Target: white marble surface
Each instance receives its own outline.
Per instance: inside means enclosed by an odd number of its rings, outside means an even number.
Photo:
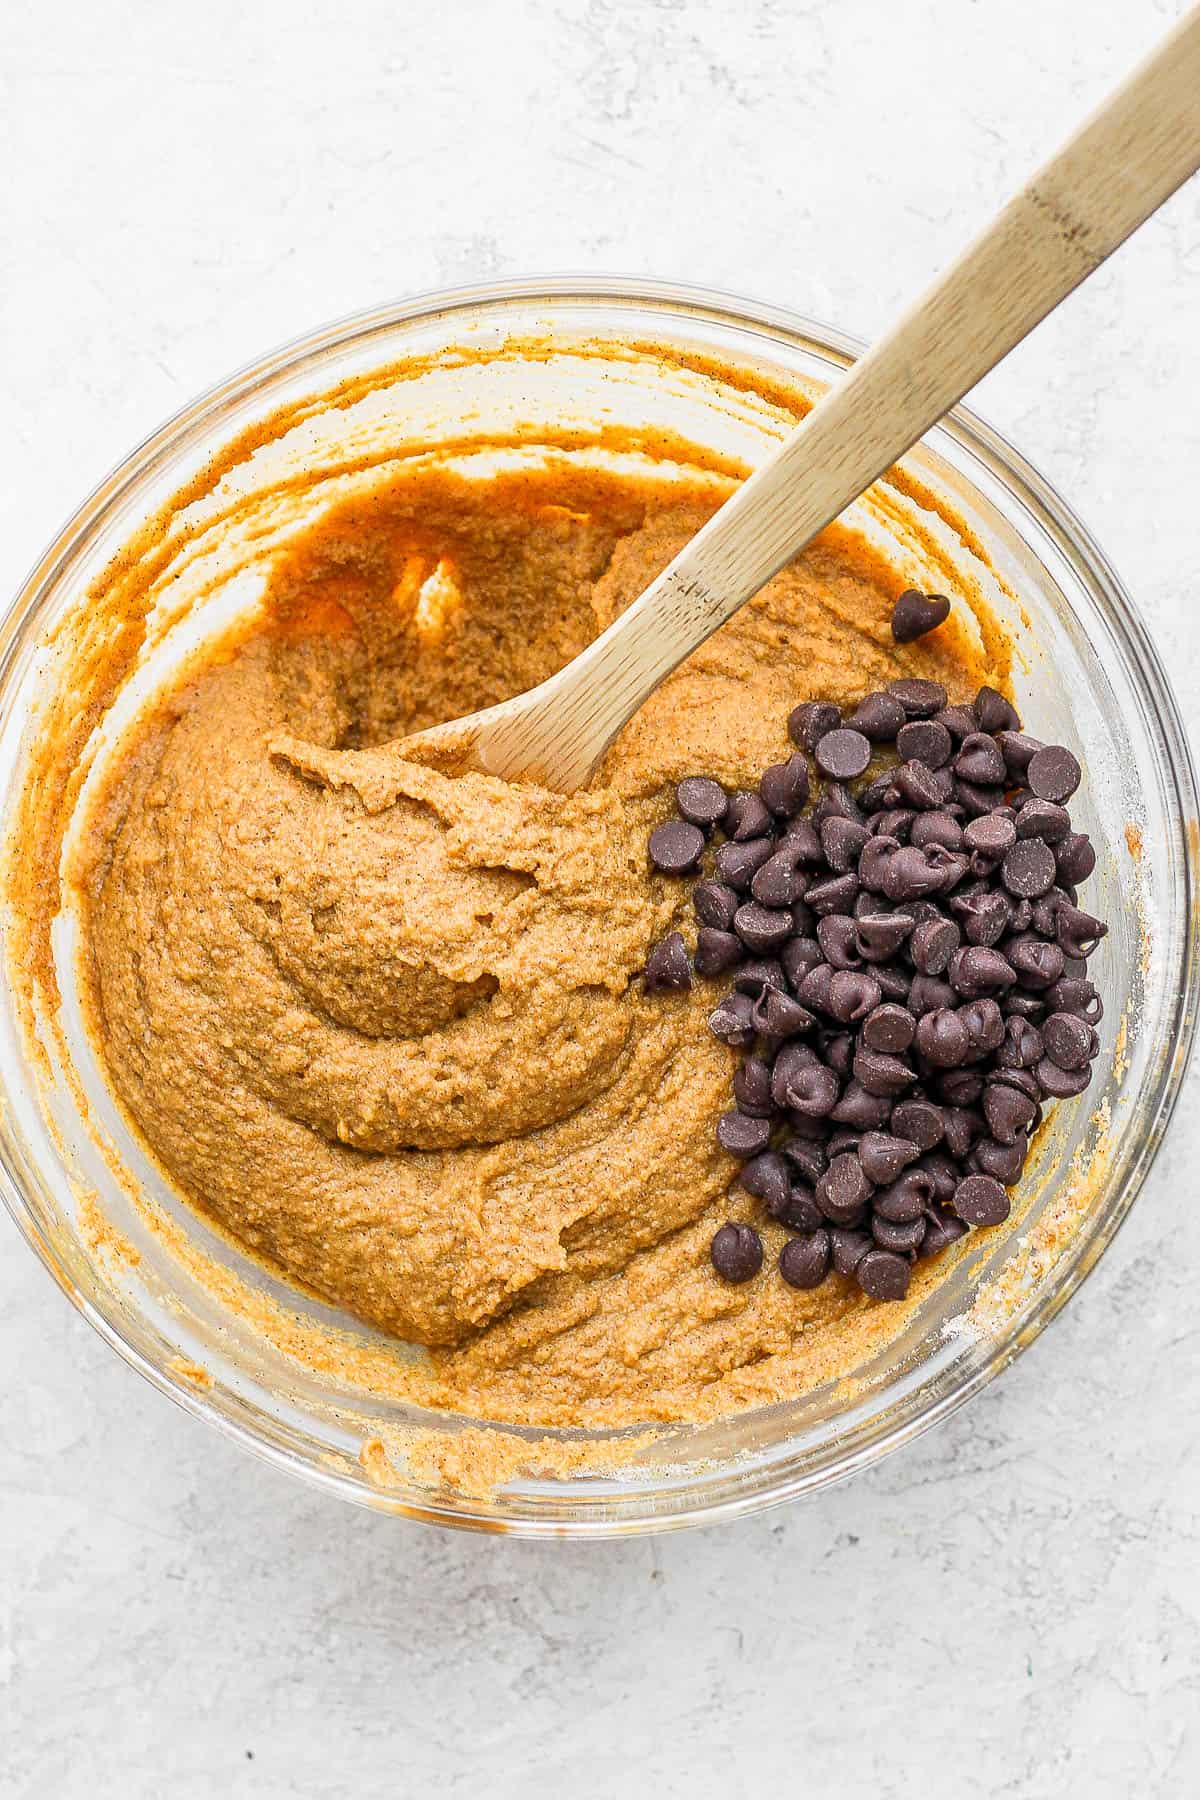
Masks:
[[[141,1385],[71,1312],[5,1221],[0,1231],[0,1794],[10,1800],[559,1793],[712,1796],[789,1786],[823,1796],[1175,1798],[1200,1788],[1200,1368],[1197,1077],[1133,1219],[1085,1292],[1024,1361],[947,1426],[851,1485],[740,1526],[638,1544],[567,1548],[444,1535],[339,1508],[246,1459]],[[8,592],[66,513],[117,457],[194,392],[256,351],[335,314],[440,283],[559,268],[676,276],[773,298],[869,335],[1177,12],[1171,0],[909,0],[456,0],[61,1],[0,9],[3,422],[0,432],[0,590]],[[1190,720],[1200,717],[1196,486],[1200,468],[1200,194],[1193,186],[984,388],[979,407],[1024,447],[1094,526],[1151,622]]]

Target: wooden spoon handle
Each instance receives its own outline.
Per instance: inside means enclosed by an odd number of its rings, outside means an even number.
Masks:
[[[1143,222],[1200,164],[1200,10],[1198,6],[1039,172],[910,310],[829,392],[775,452],[730,498],[629,610],[557,677],[515,702],[501,732],[487,734],[486,765],[499,774],[541,773],[565,790],[585,782],[612,737],[661,681],[906,450]]]

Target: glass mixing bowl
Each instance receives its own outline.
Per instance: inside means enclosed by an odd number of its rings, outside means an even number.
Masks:
[[[61,1064],[38,1059],[18,1017],[11,915],[5,918],[9,979],[0,996],[0,1152],[4,1198],[18,1226],[79,1310],[130,1364],[185,1408],[273,1463],[340,1497],[412,1518],[534,1535],[600,1535],[658,1530],[739,1515],[820,1487],[903,1444],[973,1396],[1043,1329],[1095,1265],[1139,1192],[1178,1096],[1195,1024],[1197,924],[1193,909],[1196,786],[1183,731],[1164,671],[1131,601],[1085,529],[1028,463],[961,408],[903,460],[904,480],[850,510],[918,583],[934,536],[1016,639],[1015,692],[1030,731],[1086,746],[1088,777],[1074,810],[1100,851],[1090,904],[1111,923],[1097,962],[1107,1006],[1094,1089],[1052,1111],[1026,1175],[1030,1199],[1011,1229],[979,1235],[887,1350],[846,1380],[714,1424],[669,1429],[650,1446],[606,1432],[539,1432],[423,1413],[381,1391],[373,1375],[398,1348],[272,1279],[176,1202],[108,1101],[74,1014],[68,941],[59,944],[66,1050],[92,1109],[85,1114]],[[441,294],[353,317],[263,358],[187,408],[123,462],[64,528],[9,609],[0,629],[0,776],[10,823],[41,708],[64,679],[54,635],[113,557],[166,499],[199,477],[229,442],[284,405],[293,407],[287,440],[260,450],[246,479],[270,484],[319,467],[345,489],[380,452],[550,429],[585,457],[617,429],[623,442],[694,447],[711,467],[752,467],[793,421],[796,395],[815,395],[857,352],[851,339],[779,310],[667,285],[535,281]],[[613,1440],[610,1472],[514,1477],[489,1493],[471,1492],[393,1448],[415,1429],[421,1442],[471,1431],[517,1439]],[[159,623],[154,669],[202,636],[211,602],[180,552],[183,605]],[[324,1320],[343,1330],[347,1359],[336,1373],[306,1361],[302,1326]],[[251,1324],[233,1294],[260,1293],[276,1325]],[[190,515],[190,541],[203,544],[206,500]],[[179,1245],[196,1246],[208,1260],[205,1276]],[[931,494],[956,523],[951,531],[927,506]]]

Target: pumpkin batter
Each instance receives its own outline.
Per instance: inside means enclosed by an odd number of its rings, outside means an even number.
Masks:
[[[833,527],[670,679],[622,734],[590,790],[569,798],[476,775],[455,778],[405,759],[399,737],[529,687],[570,658],[635,597],[712,510],[712,487],[670,500],[625,478],[591,479],[585,495],[552,471],[480,481],[427,465],[324,517],[277,563],[258,623],[192,669],[123,743],[90,813],[79,866],[94,1029],[113,1088],[173,1183],[240,1242],[309,1288],[391,1333],[433,1347],[432,1393],[489,1417],[571,1423],[695,1417],[794,1391],[805,1356],[826,1375],[889,1329],[886,1314],[837,1276],[807,1293],[787,1287],[773,1265],[784,1234],[769,1226],[763,1275],[736,1289],[714,1277],[707,1248],[718,1223],[761,1216],[713,1138],[735,1059],[705,1028],[720,987],[699,981],[689,995],[645,997],[638,977],[649,946],[676,925],[694,942],[687,888],[648,871],[646,835],[671,809],[674,782],[700,770],[742,787],[789,750],[784,721],[801,698],[845,703],[900,674],[933,674],[959,696],[992,674],[956,619],[917,645],[895,646],[887,622],[903,579],[850,533]],[[920,1266],[913,1298],[937,1278],[937,1265]]]

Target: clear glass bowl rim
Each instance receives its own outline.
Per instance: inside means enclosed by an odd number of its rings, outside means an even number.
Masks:
[[[611,1518],[499,1519],[486,1505],[448,1508],[362,1485],[259,1435],[133,1345],[65,1271],[0,1147],[0,1195],[20,1232],[78,1311],[126,1362],[169,1399],[262,1459],[350,1502],[429,1523],[539,1538],[627,1536],[707,1524],[760,1511],[862,1470],[951,1415],[1035,1341],[1091,1272],[1121,1226],[1143,1185],[1174,1111],[1191,1056],[1200,998],[1200,914],[1195,903],[1198,864],[1191,834],[1198,814],[1196,774],[1185,729],[1166,671],[1133,600],[1088,530],[1046,478],[1002,436],[967,408],[958,405],[940,424],[1015,495],[1092,592],[1139,682],[1173,792],[1173,813],[1181,841],[1172,923],[1178,925],[1180,978],[1174,1014],[1176,1053],[1164,1063],[1156,1091],[1144,1096],[1147,1125],[1118,1201],[1088,1237],[1087,1254],[1064,1262],[1046,1284],[1035,1308],[993,1339],[988,1356],[966,1378],[912,1416],[896,1421],[814,1471],[771,1471],[753,1488],[725,1498],[689,1498],[675,1510]],[[49,545],[0,619],[1,680],[44,593],[130,491],[218,420],[229,403],[245,401],[280,376],[300,373],[307,362],[395,327],[512,303],[640,304],[734,328],[766,328],[849,364],[866,346],[841,330],[777,305],[691,284],[626,277],[564,274],[530,276],[429,291],[341,317],[250,361],[176,412],[117,464],[84,501]]]

